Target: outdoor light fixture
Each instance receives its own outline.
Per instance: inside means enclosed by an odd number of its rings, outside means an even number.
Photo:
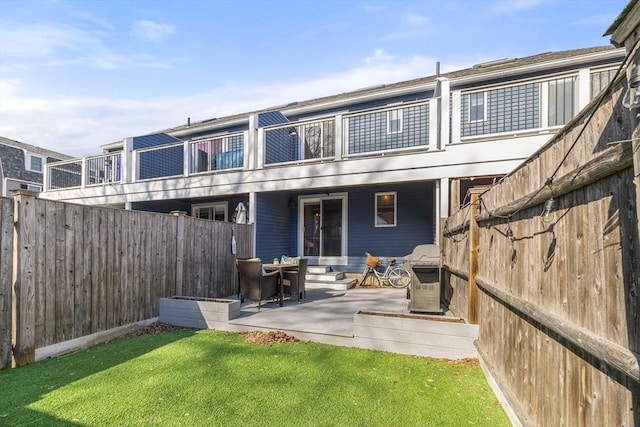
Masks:
[[[297,131],[294,127],[289,133],[290,137],[291,135],[292,137],[297,135]]]
[[[628,87],[623,98],[623,104],[626,108],[630,109],[634,109],[640,107],[640,64],[633,64],[631,69],[628,73]]]

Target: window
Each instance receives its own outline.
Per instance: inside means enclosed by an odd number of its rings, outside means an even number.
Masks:
[[[204,219],[214,220],[219,221],[227,221],[228,202],[218,202],[220,203],[215,203],[196,205],[192,205],[193,211],[193,216],[197,218]]]
[[[486,92],[479,92],[475,93],[471,93],[469,96],[469,121],[474,122],[485,121],[485,116]]]
[[[575,77],[569,77],[548,82],[548,126],[560,126],[566,124],[574,116],[576,99],[575,86]]]
[[[387,133],[389,134],[402,133],[402,115],[403,109],[397,109],[395,110],[391,110],[387,112]]]
[[[42,190],[42,186],[38,185],[28,184],[20,184],[20,188],[24,190],[27,190],[33,192],[41,192]]]
[[[25,167],[27,171],[42,173],[45,162],[45,158],[41,156],[35,155],[30,153],[26,153],[25,158]]]
[[[375,212],[376,216],[375,223],[375,227],[392,227],[396,226],[396,192],[388,192],[386,193],[375,193]]]

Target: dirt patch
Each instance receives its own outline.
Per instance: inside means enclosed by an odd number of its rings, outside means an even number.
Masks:
[[[155,334],[167,332],[172,331],[176,329],[176,327],[165,323],[159,322],[155,322],[134,332],[127,335],[130,336],[139,336],[151,334]]]
[[[479,360],[475,358],[462,358],[464,359],[448,360],[447,361],[448,364],[458,365],[475,366],[479,366]]]
[[[281,331],[272,331],[266,332],[254,331],[249,332],[241,333],[247,343],[260,344],[269,344],[289,342],[299,341],[295,338],[287,335]]]

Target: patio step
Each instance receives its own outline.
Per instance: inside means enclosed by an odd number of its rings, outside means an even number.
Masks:
[[[307,274],[321,274],[331,272],[331,268],[330,266],[320,265],[309,265],[307,269]]]
[[[344,278],[333,281],[311,281],[308,279],[306,279],[305,284],[306,289],[311,290],[320,289],[341,290],[345,290],[349,289],[353,287],[356,281],[355,279]]]
[[[344,279],[345,277],[344,273],[340,272],[332,272],[318,273],[320,274],[315,273],[311,273],[307,272],[306,277],[305,275],[307,281],[322,282],[334,282],[338,280]]]

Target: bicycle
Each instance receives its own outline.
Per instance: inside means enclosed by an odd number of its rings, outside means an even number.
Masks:
[[[395,288],[406,288],[411,282],[411,274],[405,269],[399,266],[393,258],[387,260],[387,265],[383,272],[379,271],[378,268],[381,262],[379,258],[373,256],[369,253],[365,252],[366,258],[365,267],[363,271],[363,275],[362,284],[366,281],[367,278],[372,272],[380,284],[385,284],[390,285]]]

